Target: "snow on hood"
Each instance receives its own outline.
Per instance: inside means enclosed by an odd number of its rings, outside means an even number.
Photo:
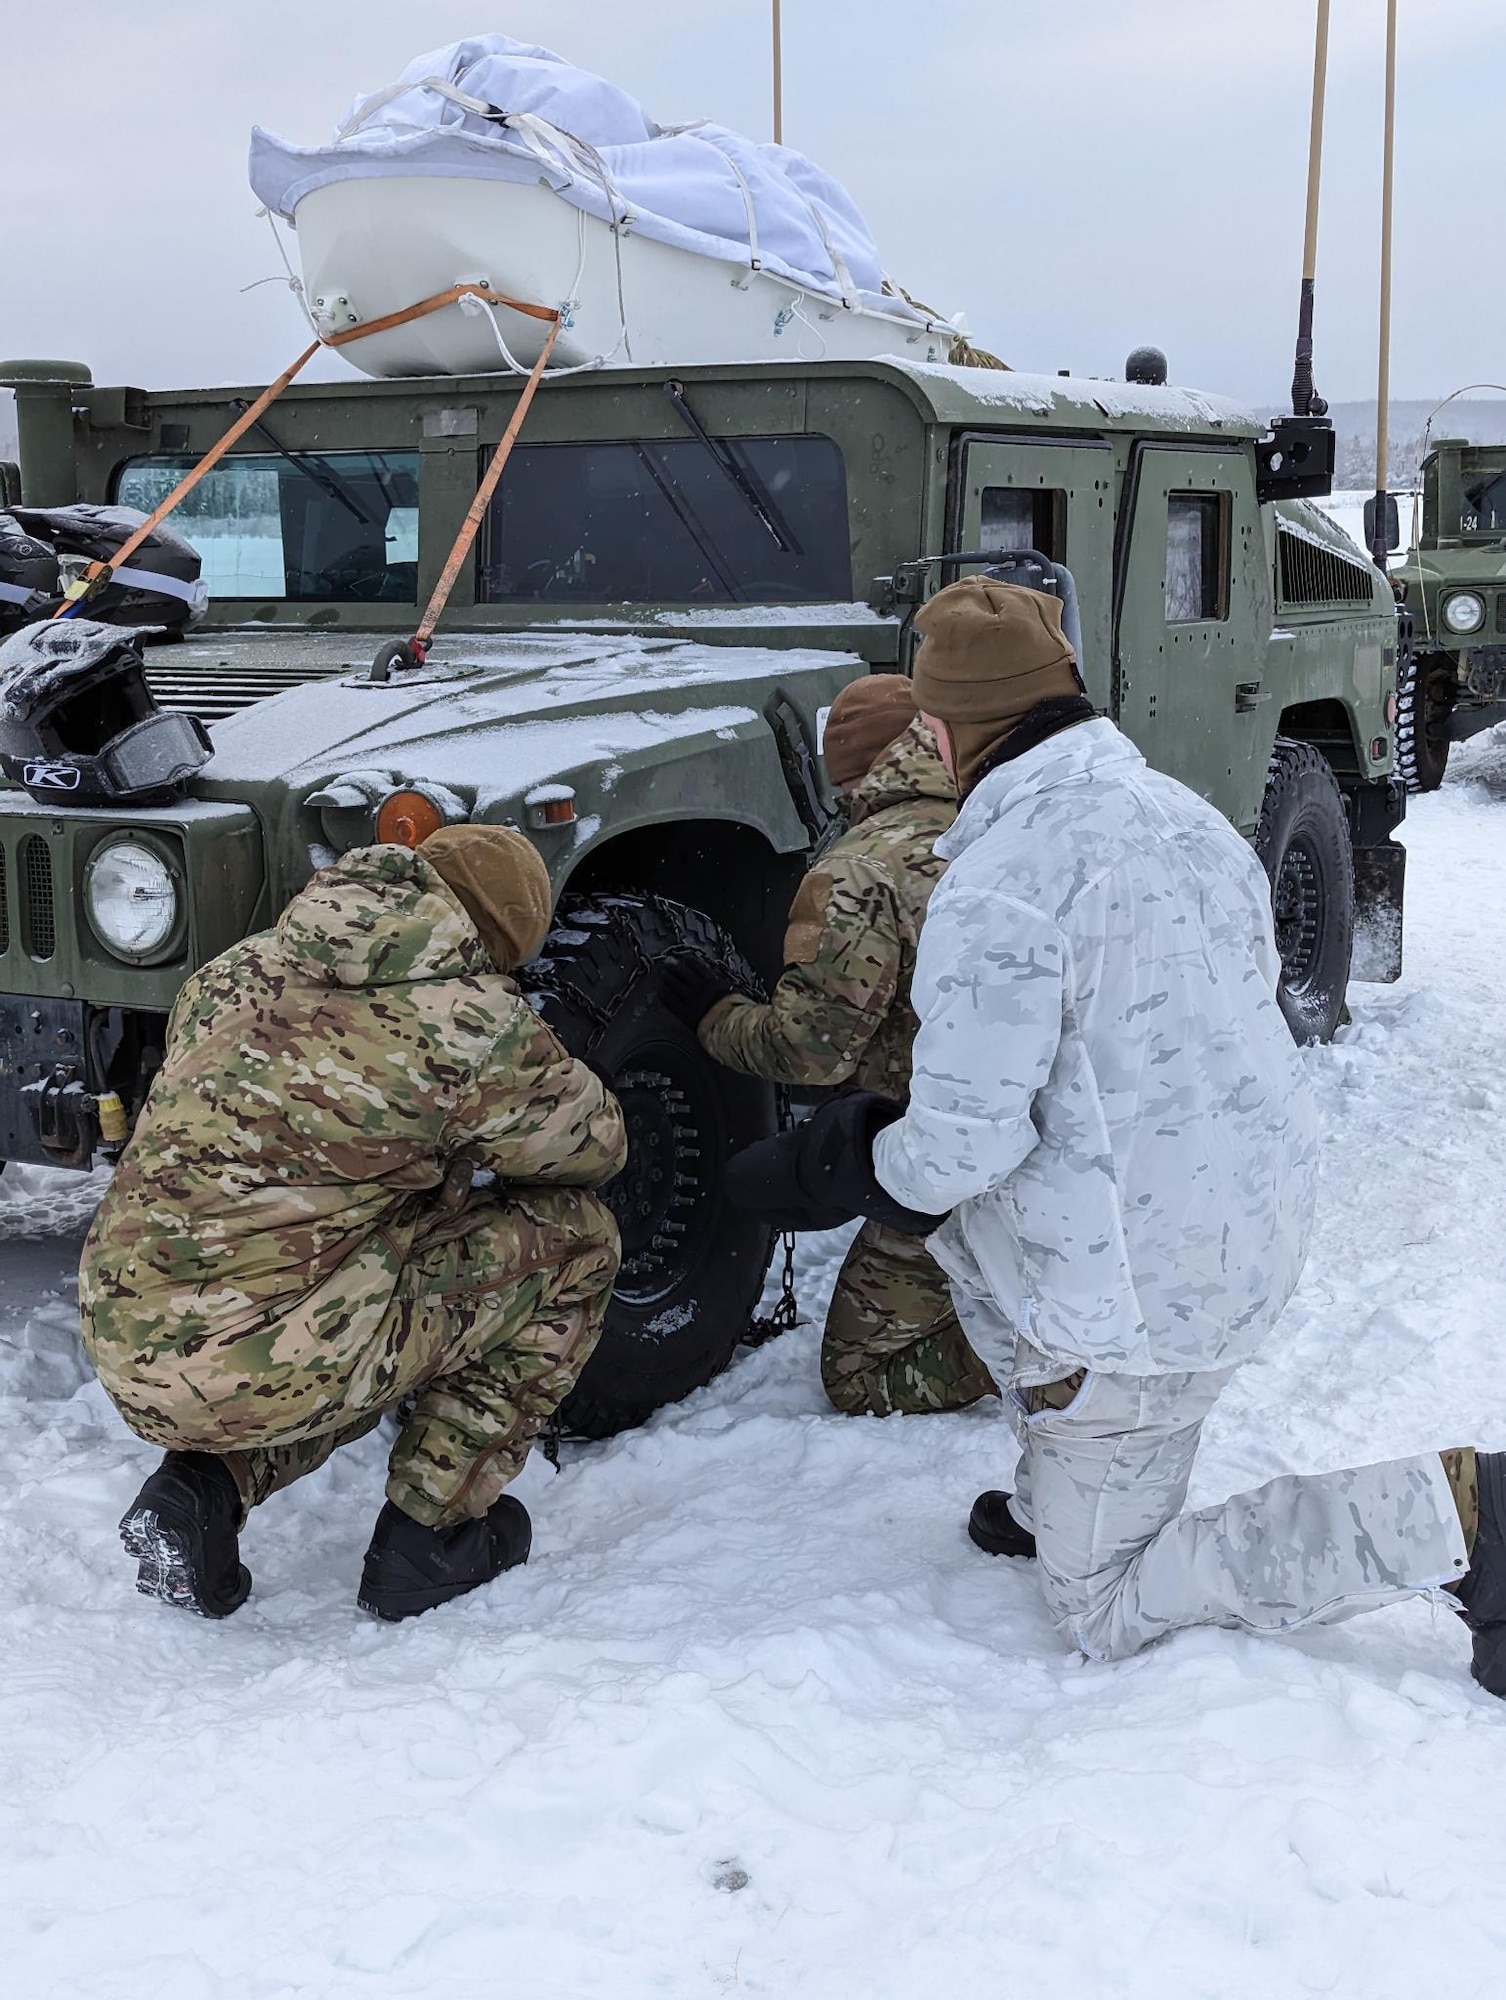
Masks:
[[[381,845],[353,850],[319,874],[287,907],[276,926],[276,942],[285,960],[302,977],[315,984],[349,987],[380,986],[495,972],[473,923],[434,869],[417,854],[399,846]]]

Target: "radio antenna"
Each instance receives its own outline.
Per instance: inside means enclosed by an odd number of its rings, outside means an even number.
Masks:
[[[772,0],[772,82],[773,104],[773,137],[775,145],[783,143],[782,93],[782,39],[781,0]]]
[[[1321,417],[1327,414],[1327,402],[1315,392],[1313,369],[1313,333],[1314,303],[1331,0],[1318,0],[1314,60],[1303,264],[1292,395],[1293,415]]]
[[[1390,543],[1388,523],[1389,389],[1390,361],[1393,193],[1397,18],[1397,0],[1387,0],[1387,25],[1381,231],[1379,342],[1376,424],[1375,496],[1371,554],[1377,566],[1386,574]]]

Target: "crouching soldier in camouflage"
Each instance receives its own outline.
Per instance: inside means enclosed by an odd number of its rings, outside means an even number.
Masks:
[[[832,705],[822,748],[828,776],[843,795],[849,829],[805,878],[792,906],[785,943],[786,969],[767,1005],[736,993],[701,959],[676,956],[661,976],[664,1001],[692,1026],[710,1055],[731,1068],[789,1085],[853,1085],[901,1100],[909,1093],[911,1046],[917,1024],[910,1002],[910,982],[927,901],[945,866],[932,849],[956,816],[956,792],[902,675],[875,675],[850,683]],[[851,1246],[832,1297],[821,1353],[822,1380],[834,1407],[849,1414],[919,1413],[963,1408],[998,1390],[960,1329],[946,1279],[919,1240],[868,1220]]]
[[[216,1618],[235,1611],[251,1587],[237,1544],[249,1510],[405,1406],[358,1599],[381,1618],[404,1619],[473,1588],[527,1557],[531,1529],[525,1508],[504,1491],[593,1350],[620,1256],[617,1226],[592,1189],[620,1170],[626,1149],[620,1110],[591,1071],[568,1057],[505,975],[537,952],[550,918],[548,873],[528,841],[504,828],[463,826],[437,832],[416,853],[394,845],[356,850],[314,878],[269,932],[240,943],[201,970],[178,996],[164,1065],[85,1246],[80,1283],[84,1336],[102,1382],[133,1431],[167,1451],[120,1526],[143,1592]]]

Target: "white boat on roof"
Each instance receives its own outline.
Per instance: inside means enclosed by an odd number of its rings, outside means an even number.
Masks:
[[[552,368],[865,357],[896,352],[918,361],[947,361],[959,340],[959,327],[913,306],[884,279],[875,244],[847,191],[802,154],[708,123],[660,129],[628,93],[538,47],[490,34],[419,56],[393,86],[359,99],[329,146],[301,148],[255,127],[251,147],[251,184],[260,201],[295,228],[307,305],[321,333],[334,333],[382,317],[462,282],[562,312]],[[540,352],[544,322],[469,299],[342,349],[356,366],[375,376],[483,372],[530,365]]]

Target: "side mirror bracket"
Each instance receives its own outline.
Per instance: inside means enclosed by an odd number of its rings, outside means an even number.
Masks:
[[[1269,436],[1256,441],[1257,498],[1261,504],[1285,499],[1326,497],[1332,492],[1336,461],[1336,434],[1329,418],[1285,416],[1274,419]]]

